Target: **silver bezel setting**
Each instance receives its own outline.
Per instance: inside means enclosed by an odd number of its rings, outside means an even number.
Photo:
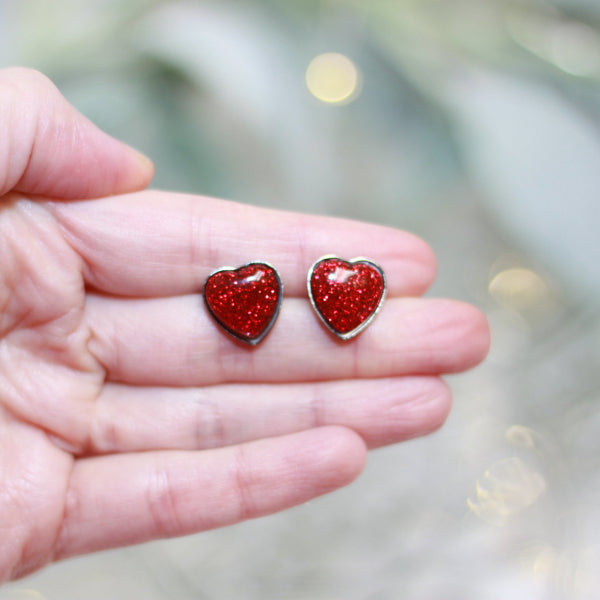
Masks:
[[[233,338],[251,346],[256,346],[263,340],[270,331],[278,317],[283,297],[283,283],[277,269],[272,265],[265,261],[252,261],[236,267],[227,266],[214,270],[207,276],[202,289],[202,294],[206,308],[211,317],[223,331],[229,334]],[[253,265],[262,265],[272,270],[275,275],[279,288],[279,294],[275,310],[268,324],[263,331],[258,337],[251,339],[241,336],[223,324],[216,316],[211,309],[206,298],[206,287],[210,279],[215,275],[223,272],[232,271],[236,271]]]
[[[324,255],[315,261],[310,268],[307,275],[307,289],[310,302],[317,316],[327,329],[339,339],[345,341],[352,339],[370,325],[382,308],[387,292],[387,283],[385,274],[382,268],[371,259],[364,257],[358,257],[348,260],[335,255]],[[320,263],[330,259],[335,259],[354,265],[361,263],[366,263],[380,273],[383,283],[383,291],[377,307],[369,317],[354,329],[346,333],[341,333],[335,330],[326,320],[319,310],[314,300],[311,287],[311,281],[314,271]]]

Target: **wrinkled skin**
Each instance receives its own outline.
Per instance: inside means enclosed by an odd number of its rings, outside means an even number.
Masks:
[[[151,162],[104,134],[71,108],[46,77],[23,68],[0,71],[0,346],[0,582],[17,578],[52,561],[79,554],[164,537],[187,534],[282,510],[352,482],[364,465],[367,449],[430,433],[442,424],[450,408],[450,394],[438,375],[470,368],[484,358],[489,342],[486,321],[475,308],[455,301],[418,298],[434,278],[434,258],[425,243],[405,232],[353,222],[275,212],[212,199],[143,190],[153,175]],[[347,259],[364,253],[384,267],[389,284],[387,302],[375,321],[355,340],[345,343],[334,340],[313,315],[305,293],[305,273],[315,259],[332,251]],[[258,348],[251,349],[227,337],[209,319],[198,295],[205,277],[216,268],[261,259],[278,266],[287,292],[277,324]]]

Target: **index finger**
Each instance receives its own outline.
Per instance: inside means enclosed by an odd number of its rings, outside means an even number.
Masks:
[[[435,259],[427,244],[413,234],[386,227],[327,217],[320,217],[261,208],[205,197],[156,191],[147,191],[123,196],[115,196],[94,201],[52,202],[48,206],[63,229],[67,240],[83,259],[85,281],[91,287],[105,293],[121,296],[151,297],[180,295],[199,291],[209,273],[224,266],[236,267],[252,261],[264,261],[274,265],[283,279],[285,294],[291,296],[306,296],[306,273],[313,262],[325,254],[334,254],[346,259],[364,255],[381,265],[387,275],[388,295],[419,295],[430,285],[435,273]]]

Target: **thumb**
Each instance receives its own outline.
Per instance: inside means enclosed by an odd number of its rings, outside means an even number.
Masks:
[[[0,196],[10,191],[68,199],[97,197],[133,191],[146,187],[154,175],[151,161],[126,145],[105,134],[74,109],[47,78],[36,71],[20,68],[0,69]]]

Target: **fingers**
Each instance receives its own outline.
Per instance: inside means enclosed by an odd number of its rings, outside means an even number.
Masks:
[[[89,454],[98,454],[166,449],[196,450],[220,447],[297,432],[321,426],[334,425],[344,426],[357,432],[370,448],[396,443],[432,432],[443,424],[451,407],[449,388],[437,377],[407,377],[390,379],[320,382],[309,384],[285,384],[225,385],[202,388],[148,388],[136,386],[107,385],[95,404],[93,421],[90,427]]]
[[[267,210],[215,199],[153,191],[128,196],[103,199],[93,203],[81,202],[50,204],[50,209],[64,229],[67,238],[86,263],[84,275],[89,286],[106,293],[123,296],[170,296],[200,291],[209,273],[223,266],[236,267],[251,261],[268,261],[277,268],[283,280],[285,294],[289,296],[305,296],[307,271],[313,262],[324,255],[333,253],[348,259],[361,255],[375,260],[386,270],[390,295],[423,293],[435,275],[435,259],[427,244],[411,234],[389,228],[344,220]]]
[[[351,431],[341,428],[320,428],[305,432],[222,449],[199,452],[166,451],[90,458],[76,461],[70,482],[63,525],[57,540],[54,559],[155,539],[189,534],[276,512],[303,502],[347,484],[357,476],[364,466],[366,452],[362,440]]]
[[[60,198],[88,198],[137,190],[146,186],[152,178],[153,166],[148,159],[102,132],[73,108],[46,77],[35,71],[20,68],[0,69],[0,124],[2,131],[0,138],[0,196],[10,191]]]
[[[90,297],[86,311],[86,320],[92,335],[88,348],[103,366],[108,380],[137,385],[198,386],[232,382],[296,382],[356,378],[392,377],[409,374],[437,374],[464,370],[478,363],[485,356],[489,343],[488,323],[478,310],[461,302],[432,299],[390,299],[367,330],[350,342],[337,342],[313,315],[308,300],[288,299],[283,303],[278,321],[258,348],[243,347],[217,328],[208,316],[198,295],[180,297],[151,300],[118,300],[102,297]]]

